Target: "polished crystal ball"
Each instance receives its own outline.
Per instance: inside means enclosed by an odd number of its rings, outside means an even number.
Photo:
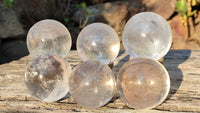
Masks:
[[[105,64],[101,62],[97,61],[86,61],[84,62],[79,64],[72,72],[70,76],[69,83],[70,89],[70,93],[73,98],[76,102],[82,106],[89,108],[96,108],[104,105],[109,102],[112,98],[114,94],[115,86],[115,79],[112,70]]]
[[[54,55],[48,54],[44,54],[30,60],[27,65],[25,69],[24,80],[25,85],[27,90],[30,94],[30,95],[36,99],[41,101],[48,102],[57,101],[67,95],[69,91],[69,78],[71,70],[69,63],[58,57]]]
[[[57,21],[55,20],[47,19],[38,22],[31,27],[27,35],[27,46],[29,51],[32,56],[37,56],[41,54],[51,53],[63,58],[65,58],[70,50],[71,48],[71,38],[70,34],[68,30],[64,25]]]
[[[146,58],[135,58],[131,60],[124,64],[120,70],[117,80],[117,84],[118,90],[119,93],[121,98],[127,105],[136,109],[150,109],[155,107],[162,103],[166,98],[168,94],[170,87],[170,79],[167,70],[158,62],[152,59]]]
[[[119,38],[115,31],[109,26],[105,24],[101,23],[94,23],[85,27],[80,33],[77,40],[77,50],[79,54],[79,55],[83,61],[90,60],[95,60],[103,62],[107,64],[108,64],[112,63],[117,56],[119,52],[120,47],[120,43]]]
[[[151,58],[157,60],[164,56],[169,50],[171,46],[172,42],[172,32],[170,26],[166,20],[164,18],[157,14],[150,12],[145,12],[137,14],[129,19],[124,28],[122,36],[123,45],[126,51],[133,57],[146,57]]]

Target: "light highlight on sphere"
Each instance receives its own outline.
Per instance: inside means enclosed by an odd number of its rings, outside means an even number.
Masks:
[[[55,20],[47,19],[38,22],[31,27],[27,35],[27,46],[29,51],[32,56],[37,56],[43,54],[50,53],[54,54],[63,58],[65,58],[69,52],[71,48],[71,36],[68,30],[64,25],[57,21]]]
[[[79,55],[83,61],[90,60],[95,60],[103,62],[107,64],[108,64],[112,63],[117,56],[119,52],[120,47],[120,43],[119,38],[115,31],[109,26],[105,24],[101,23],[94,23],[85,27],[80,33],[77,40],[77,50],[79,54]]]
[[[169,92],[170,86],[170,79],[167,70],[159,62],[152,59],[146,58],[134,58],[123,65],[119,72],[118,78],[117,79],[117,83],[118,91],[122,100],[129,106],[130,106],[136,109],[150,109],[155,107],[162,103],[166,98]]]
[[[69,90],[69,78],[71,70],[69,63],[54,55],[48,54],[44,54],[30,60],[25,69],[24,80],[25,85],[27,90],[31,96],[38,100],[48,102],[58,101],[59,100],[68,94]]]
[[[81,63],[77,66],[75,68],[72,72],[70,76],[69,83],[70,89],[70,93],[74,100],[76,102],[82,106],[89,108],[95,108],[100,107],[104,105],[109,102],[112,98],[114,94],[115,88],[115,78],[111,69],[105,64],[99,61],[86,61],[82,63]]]
[[[159,15],[155,13],[149,12],[144,12],[137,14],[129,19],[124,28],[122,35],[122,39],[123,45],[126,51],[133,57],[146,57],[151,58],[157,60],[166,55],[170,48],[172,43],[172,33],[171,28],[167,21],[162,17]]]

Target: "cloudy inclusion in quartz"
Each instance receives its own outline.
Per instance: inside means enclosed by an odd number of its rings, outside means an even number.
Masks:
[[[133,57],[146,57],[151,58],[157,60],[164,56],[169,50],[171,46],[172,42],[172,32],[170,26],[166,20],[164,18],[157,14],[149,12],[145,12],[137,14],[129,19],[124,28],[122,35],[122,40],[125,50]]]
[[[37,57],[30,60],[25,70],[24,81],[27,90],[31,95],[31,96],[38,100],[48,102],[56,101],[62,98],[69,93],[69,77],[71,70],[69,63],[63,60],[56,56],[55,55],[45,54],[46,55],[41,55]]]
[[[69,52],[71,48],[71,36],[68,30],[64,25],[57,21],[55,20],[47,19],[38,22],[31,27],[27,35],[27,46],[29,51],[32,56],[37,56],[41,54],[50,53],[54,54],[60,57],[65,58]]]
[[[76,102],[81,105],[88,108],[96,108],[104,105],[110,101],[114,94],[115,86],[115,79],[111,69],[105,64],[101,62],[97,61],[86,61],[84,62],[79,64],[72,72],[69,80],[70,92],[71,95]]]
[[[108,64],[112,63],[117,56],[119,52],[120,47],[120,43],[119,38],[115,31],[109,26],[105,24],[101,23],[94,23],[85,27],[80,33],[77,40],[77,50],[80,56],[83,61],[90,60],[95,60],[103,62],[107,64]]]
[[[117,85],[120,96],[124,102],[128,104],[130,106],[136,109],[148,109],[153,108],[157,106],[163,102],[167,96],[170,88],[170,79],[168,73],[164,67],[158,62],[151,59],[145,58],[135,58],[131,60],[124,64],[120,70],[117,81]]]

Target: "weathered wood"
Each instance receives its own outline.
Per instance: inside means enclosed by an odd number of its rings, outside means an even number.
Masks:
[[[170,92],[165,102],[158,106],[152,110],[136,110],[129,108],[122,102],[120,98],[115,99],[107,104],[107,105],[100,108],[94,109],[90,109],[84,108],[78,105],[70,98],[63,100],[59,102],[47,103],[38,101],[32,98],[25,89],[23,82],[23,77],[24,69],[27,63],[30,58],[30,56],[25,57],[7,64],[0,65],[0,112],[28,112],[32,113],[43,112],[68,112],[66,113],[73,112],[107,112],[111,113],[134,112],[144,112],[155,113],[166,112],[189,111],[200,112],[200,54],[200,50],[172,50],[164,57],[164,61],[163,63],[166,68],[170,74],[171,84]],[[113,72],[117,77],[120,68],[129,58],[126,52],[122,51],[121,50],[120,54],[113,64]],[[77,64],[82,61],[78,56],[76,51],[71,51],[67,58],[73,68]]]

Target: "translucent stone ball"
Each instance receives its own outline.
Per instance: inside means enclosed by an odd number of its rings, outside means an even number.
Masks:
[[[150,109],[155,107],[162,103],[166,98],[168,94],[170,87],[170,79],[167,70],[158,62],[154,60],[146,58],[135,58],[131,60],[124,64],[120,70],[117,80],[117,84],[118,90],[119,93],[121,98],[127,105],[136,109]]]
[[[69,63],[54,55],[46,54],[45,55],[41,55],[29,61],[26,68],[25,69],[24,82],[27,90],[31,96],[38,100],[46,102],[58,101],[59,100],[69,93],[69,78],[71,70]]]
[[[105,24],[101,23],[94,23],[85,27],[80,33],[77,40],[77,50],[79,54],[79,55],[83,61],[90,60],[97,60],[105,63],[108,64],[112,63],[117,56],[119,52],[120,47],[120,43],[119,38],[115,31],[109,26]]]
[[[75,101],[82,106],[89,108],[96,108],[104,105],[109,102],[112,98],[114,94],[115,86],[115,79],[112,70],[105,64],[101,62],[97,61],[86,61],[84,62],[79,64],[72,72],[69,80],[70,92],[70,93],[74,100]]]
[[[29,51],[32,56],[36,56],[41,54],[50,53],[54,54],[63,58],[65,58],[69,52],[71,48],[71,38],[70,34],[68,30],[64,25],[57,21],[55,20],[47,19],[38,22],[31,27],[27,35],[27,46]]]
[[[172,42],[172,33],[171,28],[167,21],[164,18],[157,14],[149,12],[145,12],[137,14],[129,19],[124,28],[122,36],[123,45],[126,51],[133,57],[146,57],[151,58],[157,60],[164,56],[169,50],[171,46]]]

